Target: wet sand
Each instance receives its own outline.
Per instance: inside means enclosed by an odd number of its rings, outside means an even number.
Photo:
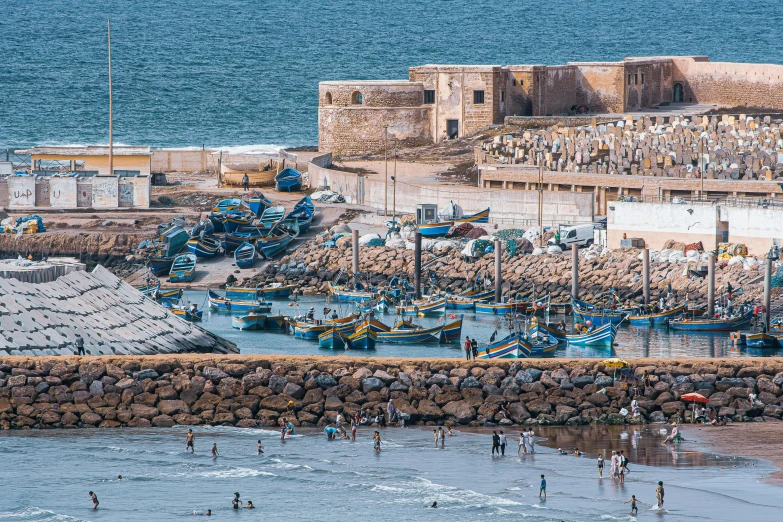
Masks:
[[[755,423],[731,423],[726,426],[696,426],[684,425],[686,440],[694,440],[699,450],[705,452],[714,452],[720,454],[762,459],[770,462],[779,469],[763,478],[766,482],[783,487],[783,422],[766,421]]]

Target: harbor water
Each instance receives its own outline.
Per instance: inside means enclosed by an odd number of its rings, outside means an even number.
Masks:
[[[712,61],[783,63],[783,49],[776,35],[783,20],[783,11],[776,2],[643,0],[560,0],[500,3],[489,0],[440,3],[401,0],[393,2],[343,1],[258,2],[250,0],[225,0],[219,3],[197,0],[85,2],[78,0],[14,0],[3,2],[0,45],[0,147],[42,144],[91,144],[108,142],[106,24],[111,17],[115,143],[164,147],[239,147],[235,150],[270,150],[272,145],[316,144],[318,82],[327,80],[406,79],[411,66],[426,64],[561,64],[584,61],[617,61],[629,56],[709,55]]]
[[[685,333],[670,331],[665,327],[651,328],[620,325],[614,347],[585,347],[558,345],[555,357],[587,357],[592,358],[625,357],[631,358],[640,357],[746,357],[779,355],[780,350],[759,352],[734,345],[729,339],[728,332],[704,333]],[[306,340],[278,332],[260,331],[240,331],[231,327],[231,315],[207,310],[205,291],[185,291],[182,300],[196,302],[204,311],[202,327],[237,344],[242,354],[335,355],[358,355],[353,351],[320,349],[317,340]],[[428,357],[437,358],[464,357],[461,342],[452,344],[378,344],[371,354],[380,357]],[[274,299],[271,313],[293,316],[305,314],[311,306],[315,308],[317,318],[322,318],[324,307],[338,310],[342,317],[356,311],[355,303],[327,303],[325,297],[299,297],[297,306],[292,299]],[[506,321],[500,316],[471,313],[464,313],[462,340],[467,336],[478,339],[480,345],[486,343],[496,330],[498,340],[508,333]],[[425,327],[432,327],[457,320],[461,312],[447,309],[447,315],[414,318],[414,322]],[[399,318],[392,313],[376,315],[378,319],[390,326]],[[550,321],[566,320],[567,325],[572,325],[572,318],[552,315]]]
[[[660,445],[659,427],[625,428],[535,428],[540,441],[534,454],[517,456],[516,433],[507,433],[510,442],[504,457],[490,457],[490,432],[448,435],[443,449],[435,447],[431,431],[425,428],[381,428],[382,451],[374,453],[371,428],[360,427],[356,442],[327,439],[321,431],[308,430],[281,441],[277,430],[195,427],[195,454],[185,453],[186,426],[169,429],[78,430],[0,433],[0,453],[3,463],[0,519],[18,522],[187,520],[210,509],[218,519],[247,520],[355,520],[358,513],[379,521],[412,521],[525,519],[532,522],[630,520],[627,501],[634,494],[639,501],[639,519],[677,521],[738,519],[744,512],[756,520],[777,520],[783,506],[779,488],[759,480],[775,469],[767,462],[702,454],[692,442],[669,448]],[[599,480],[595,463],[598,450],[609,456],[612,449],[623,449],[631,462],[624,486],[606,478]],[[656,482],[663,481],[665,488],[665,511],[654,510]],[[566,442],[587,452],[583,457],[560,455],[555,448]],[[236,491],[244,502],[252,501],[257,509],[234,512],[230,503]],[[547,500],[538,500],[541,474],[547,479]],[[93,512],[88,492],[96,493],[101,506]],[[209,455],[213,443],[217,443],[219,458]],[[257,456],[256,446],[260,439],[266,453]],[[427,508],[435,501],[438,509]]]

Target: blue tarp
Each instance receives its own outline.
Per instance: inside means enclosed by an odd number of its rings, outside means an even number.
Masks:
[[[16,226],[29,221],[33,220],[37,221],[38,228],[38,232],[45,232],[46,230],[44,226],[43,221],[41,217],[36,215],[29,216],[18,218],[15,221]]]

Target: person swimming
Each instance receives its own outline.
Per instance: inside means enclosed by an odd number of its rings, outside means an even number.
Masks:
[[[565,450],[561,448],[558,448],[558,453],[561,455],[568,455],[569,453]]]
[[[118,476],[117,480],[119,481],[123,480],[123,479],[122,475],[118,475]]]
[[[253,501],[248,500],[246,505],[243,507],[246,509],[254,509],[255,507],[252,502]]]
[[[437,508],[438,506],[438,505],[437,501],[435,501],[428,507],[433,508]]]

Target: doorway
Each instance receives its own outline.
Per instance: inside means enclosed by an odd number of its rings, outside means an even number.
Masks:
[[[459,120],[455,119],[446,120],[447,131],[447,135],[448,139],[454,139],[458,138],[459,130]]]
[[[673,103],[682,103],[684,98],[684,91],[683,87],[681,83],[675,83],[673,87]]]

